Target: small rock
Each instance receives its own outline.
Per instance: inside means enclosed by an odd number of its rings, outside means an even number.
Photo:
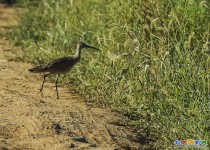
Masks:
[[[95,144],[91,144],[90,147],[97,147],[97,145]]]
[[[76,137],[78,138],[74,138],[72,139],[78,142],[87,143],[89,143],[86,138],[82,137]]]
[[[69,147],[70,148],[75,148],[77,146],[75,144],[71,143]]]
[[[60,125],[61,124],[55,123],[53,123],[52,126],[53,129],[55,129],[56,133],[59,134],[61,133],[62,129]]]

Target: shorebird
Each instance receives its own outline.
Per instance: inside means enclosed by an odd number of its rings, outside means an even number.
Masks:
[[[83,42],[79,42],[77,45],[77,47],[75,55],[71,57],[64,57],[53,60],[47,64],[39,66],[34,68],[29,69],[27,70],[33,73],[43,73],[43,81],[40,89],[39,92],[41,92],[41,96],[43,97],[43,87],[45,82],[45,78],[50,75],[53,74],[57,75],[56,76],[55,84],[57,99],[59,99],[58,90],[58,86],[57,88],[58,83],[58,79],[60,74],[64,74],[70,71],[74,65],[78,62],[79,62],[81,55],[81,50],[84,48],[89,48],[94,49],[99,51],[100,50],[92,46],[90,46]]]

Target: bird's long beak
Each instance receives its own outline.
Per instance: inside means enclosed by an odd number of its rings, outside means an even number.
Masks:
[[[98,51],[101,51],[99,49],[92,46],[87,45],[84,47],[94,49]]]

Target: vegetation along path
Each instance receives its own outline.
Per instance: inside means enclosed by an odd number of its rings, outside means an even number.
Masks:
[[[37,92],[42,80],[39,75],[32,75],[26,70],[32,66],[26,63],[14,61],[14,51],[17,52],[21,50],[9,44],[8,40],[1,33],[0,42],[0,83],[1,87],[0,94],[0,149],[39,149],[51,150],[80,149],[126,149],[128,146],[134,149],[139,149],[139,144],[133,141],[133,135],[132,131],[125,127],[118,125],[120,123],[125,119],[113,112],[99,108],[93,108],[89,109],[83,99],[73,92],[66,88],[59,87],[62,96],[59,101],[55,97],[55,92],[53,83],[47,83],[45,89],[45,97],[41,98]],[[4,33],[8,31],[11,25],[14,25],[17,21],[16,10],[1,4],[0,7],[0,32]]]

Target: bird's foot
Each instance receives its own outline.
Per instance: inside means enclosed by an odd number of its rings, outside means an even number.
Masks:
[[[41,93],[41,96],[43,99],[44,95],[42,89],[40,89],[37,93],[37,94]]]
[[[44,95],[43,92],[41,92],[41,96],[43,99]]]

